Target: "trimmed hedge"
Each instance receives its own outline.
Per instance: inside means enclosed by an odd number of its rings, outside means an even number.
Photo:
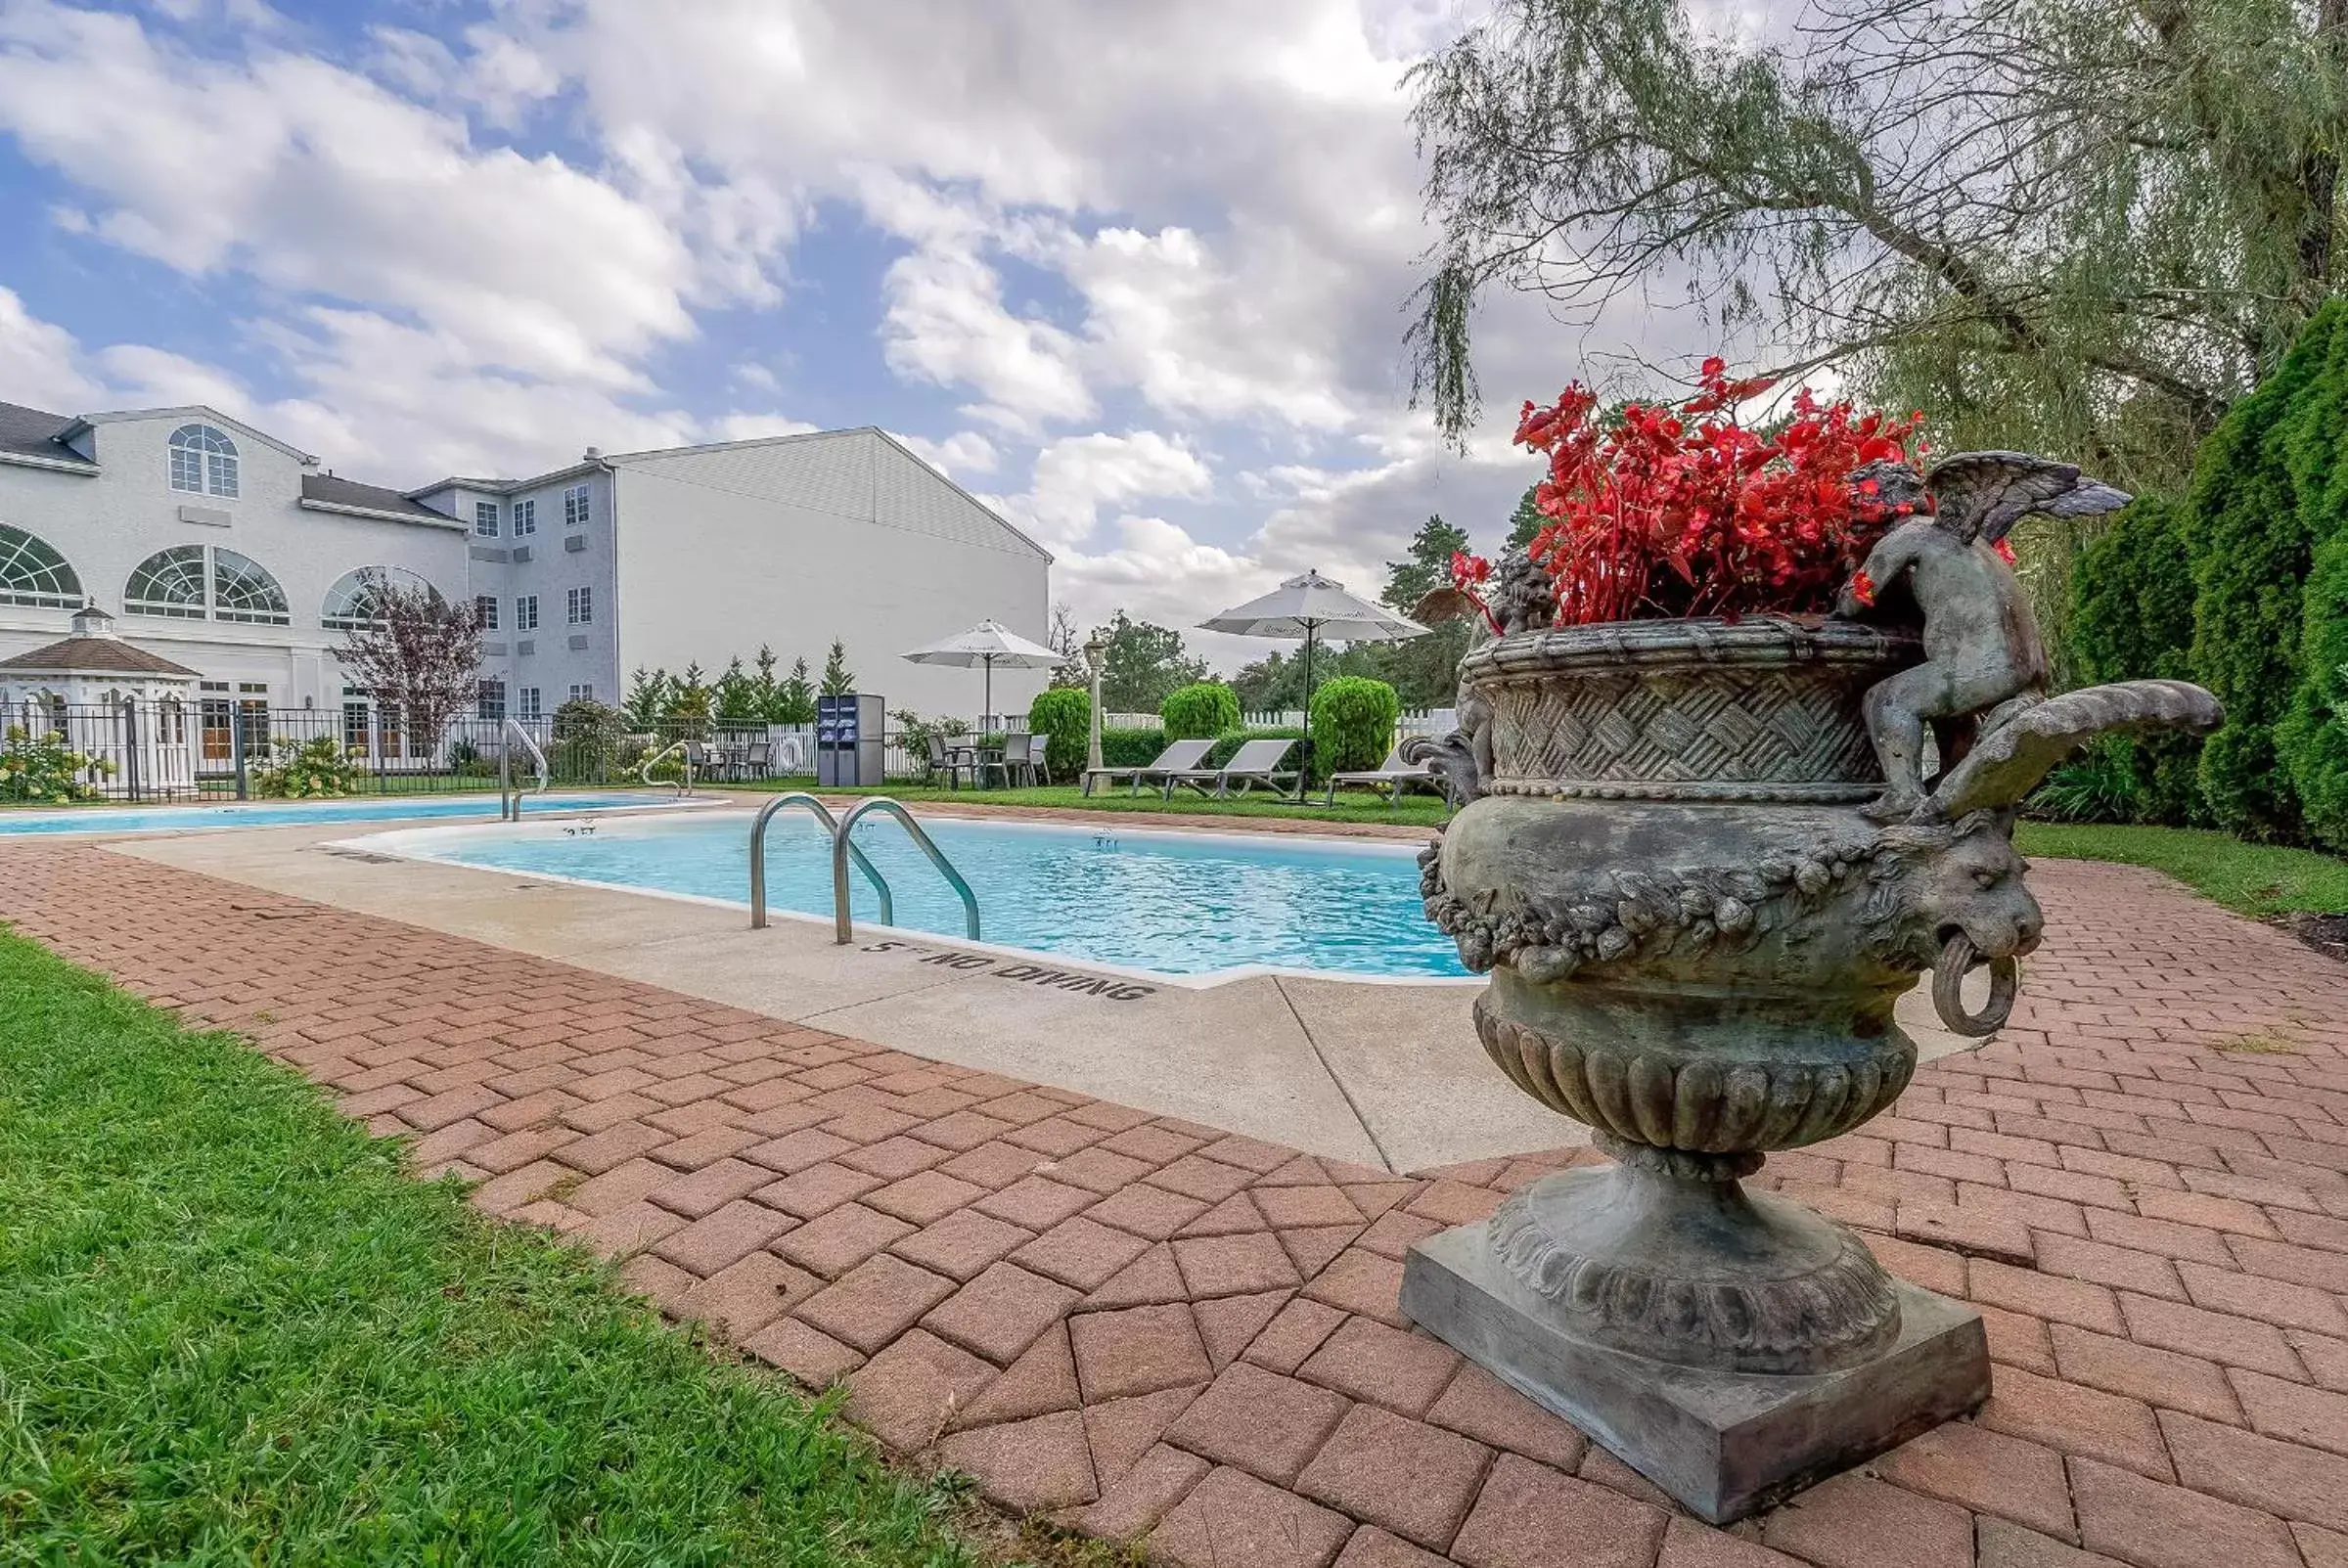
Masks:
[[[1190,684],[1177,689],[1165,697],[1159,707],[1164,733],[1169,739],[1219,738],[1240,728],[1241,709],[1236,691],[1227,684],[1209,681]]]
[[[2174,500],[2141,497],[2083,550],[2071,575],[2070,648],[2084,683],[2150,678],[2193,679],[2191,655],[2196,593],[2188,510]],[[2207,820],[2198,775],[2202,741],[2192,736],[2107,737],[2087,755],[2059,769],[2049,799],[2037,802],[2071,820],[2133,821],[2188,827]],[[2050,798],[2066,790],[2072,798],[2066,805]]]
[[[2348,851],[2348,527],[2342,527],[2316,550],[2303,597],[2302,679],[2289,711],[2276,730],[2277,745],[2287,766],[2310,833],[2331,848]]]
[[[1074,778],[1085,765],[1091,714],[1090,693],[1080,688],[1054,688],[1039,694],[1028,706],[1027,725],[1030,733],[1047,737],[1046,763],[1054,779]]]
[[[1315,775],[1323,777],[1338,772],[1377,769],[1391,747],[1401,709],[1398,695],[1392,685],[1373,679],[1348,676],[1333,680],[1315,691],[1311,708]]]
[[[2317,547],[2339,530],[2339,489],[2334,470],[2348,414],[2348,305],[2336,299],[2319,309],[2272,378],[2233,407],[2200,450],[2189,504],[2198,591],[2191,663],[2197,677],[2227,707],[2227,722],[2206,743],[2199,772],[2203,790],[2221,825],[2254,837],[2292,838],[2306,829],[2293,768],[2279,748],[2276,726],[2300,706],[2307,640],[2306,586]]]
[[[1104,727],[1103,736],[1103,764],[1109,768],[1146,766],[1155,761],[1165,748],[1167,741],[1163,729]]]

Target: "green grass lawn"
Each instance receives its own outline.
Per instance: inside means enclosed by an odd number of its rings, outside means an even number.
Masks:
[[[0,933],[0,1561],[24,1563],[721,1565],[965,1565],[993,1560],[956,1538],[961,1491],[894,1475],[773,1375],[716,1357],[617,1291],[586,1252],[476,1215],[453,1181],[426,1185],[405,1175],[397,1144],[370,1139],[302,1079],[226,1034],[198,1034],[13,934]]]
[[[2168,874],[2229,909],[2255,918],[2300,913],[2348,914],[2348,860],[2311,850],[2248,843],[2222,832],[2153,827],[2076,825],[2025,822],[2017,829],[2016,843],[2026,856],[2101,860],[2143,866]]]

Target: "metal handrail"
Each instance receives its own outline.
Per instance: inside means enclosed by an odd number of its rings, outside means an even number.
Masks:
[[[523,791],[512,780],[510,737],[520,740],[533,759],[538,781],[534,792],[546,792],[551,782],[549,767],[545,755],[527,730],[511,716],[503,722],[500,733],[500,778],[501,821],[519,822],[521,817],[520,797]]]
[[[765,836],[770,820],[780,809],[794,805],[807,807],[837,843],[839,830],[839,822],[819,798],[802,792],[791,792],[770,799],[760,810],[754,822],[750,839],[749,862],[751,927],[760,930],[768,925],[765,875]],[[893,899],[885,879],[861,849],[851,844],[848,851],[878,893],[882,924],[893,924]]]
[[[647,757],[640,766],[640,777],[646,787],[654,787],[655,783],[651,776],[652,769],[671,754],[682,754],[682,777],[677,788],[677,798],[683,798],[691,793],[693,784],[692,741],[679,740]]]
[[[980,940],[980,918],[975,896],[967,880],[942,853],[904,804],[883,795],[863,800],[846,814],[835,830],[833,867],[835,913],[835,944],[848,944],[854,940],[848,894],[847,866],[853,829],[868,812],[879,810],[895,817],[960,896],[965,908],[968,939]]]

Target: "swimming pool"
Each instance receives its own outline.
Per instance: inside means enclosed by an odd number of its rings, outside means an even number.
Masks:
[[[0,811],[0,834],[108,833],[178,830],[210,830],[223,828],[396,819],[495,816],[498,802],[493,794],[470,793],[461,795],[366,797],[301,802],[246,802],[143,808],[86,807],[56,811]],[[525,813],[569,813],[624,807],[669,807],[673,802],[657,796],[614,793],[523,794]]]
[[[1133,829],[925,817],[923,825],[978,896],[984,942],[1159,975],[1231,977],[1232,972],[1295,971],[1421,980],[1468,977],[1451,942],[1422,917],[1415,844],[1260,834]],[[352,841],[392,854],[746,906],[748,813],[691,812],[601,821],[589,834],[561,822],[400,830]],[[863,825],[855,837],[891,885],[896,927],[964,938],[962,903],[901,829],[884,821]],[[767,833],[769,908],[830,919],[833,908],[829,837],[807,819],[783,816]],[[862,876],[852,872],[852,909],[861,926],[878,920],[878,900]]]

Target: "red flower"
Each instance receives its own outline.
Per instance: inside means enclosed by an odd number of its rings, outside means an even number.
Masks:
[[[1854,574],[1849,586],[1852,597],[1862,606],[1873,607],[1876,601],[1876,586],[1866,571],[1860,570]]]
[[[1532,558],[1556,577],[1561,625],[1649,616],[1822,612],[1890,520],[1873,485],[1850,483],[1850,472],[1872,461],[1906,461],[1919,421],[1874,411],[1861,416],[1846,401],[1824,405],[1808,387],[1795,389],[1784,426],[1769,437],[1735,423],[1736,407],[1768,387],[1766,379],[1731,380],[1717,355],[1702,363],[1695,395],[1678,407],[1629,404],[1609,421],[1596,420],[1596,394],[1574,382],[1547,409],[1526,404],[1517,432],[1518,443],[1547,454],[1550,474],[1536,488],[1535,505],[1548,521],[1531,544]]]
[[[2016,553],[2009,540],[2001,538],[1993,542],[1992,548],[1994,552],[2009,568],[2017,564]]]

